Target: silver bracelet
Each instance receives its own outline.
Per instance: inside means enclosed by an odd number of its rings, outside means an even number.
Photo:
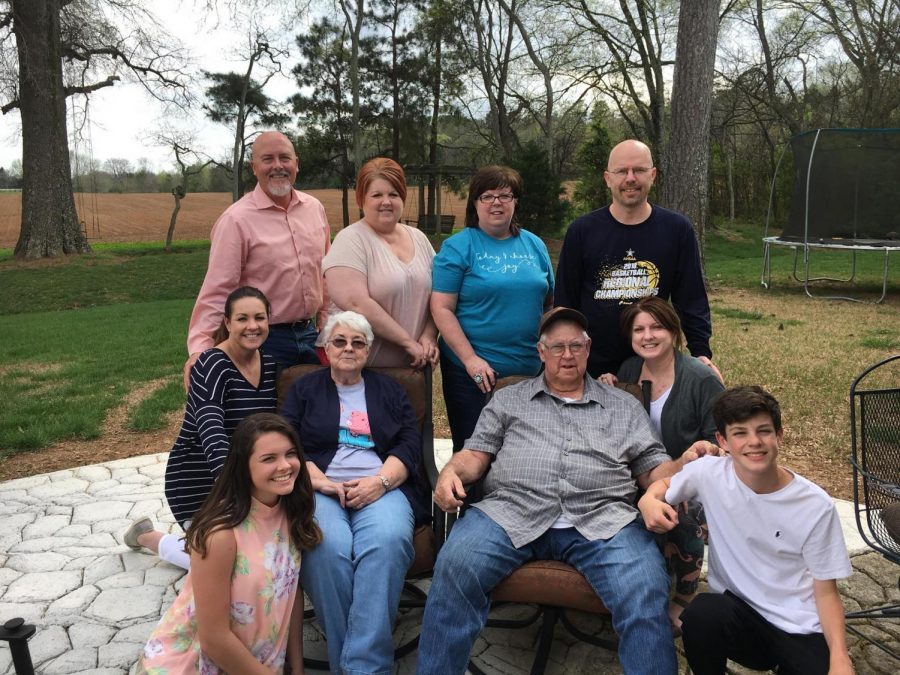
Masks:
[[[390,491],[391,487],[391,481],[383,475],[379,473],[376,476],[381,482],[385,490],[385,492]]]

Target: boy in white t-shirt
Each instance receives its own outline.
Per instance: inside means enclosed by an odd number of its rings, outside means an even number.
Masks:
[[[681,615],[684,646],[688,662],[695,675],[724,674],[727,659],[760,671],[777,667],[779,675],[799,675],[853,673],[845,638],[844,611],[835,581],[852,573],[837,514],[829,496],[821,488],[776,463],[783,436],[780,408],[775,398],[760,387],[734,387],[722,393],[713,406],[718,442],[730,455],[721,457],[706,456],[686,465],[677,475],[655,482],[638,503],[648,530],[664,533],[677,524],[677,511],[671,506],[692,498],[703,503],[709,530],[709,593],[699,594]]]

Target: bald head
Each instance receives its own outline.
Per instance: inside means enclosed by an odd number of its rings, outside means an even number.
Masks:
[[[641,141],[630,139],[619,143],[611,150],[608,161],[608,170],[613,171],[617,168],[621,168],[623,164],[627,164],[631,162],[640,162],[642,166],[653,167],[652,155],[649,147]],[[636,166],[639,164],[634,164],[631,166]]]
[[[290,203],[293,185],[296,179],[299,163],[291,141],[282,132],[268,131],[259,135],[255,140],[252,147],[250,165],[260,187],[272,201],[286,208]]]
[[[610,153],[607,170],[603,174],[612,196],[611,213],[619,222],[630,225],[640,223],[648,218],[652,210],[647,198],[656,178],[656,172],[649,147],[643,143],[634,139],[624,141],[615,146]]]
[[[258,135],[255,139],[251,147],[251,158],[261,154],[264,148],[272,147],[272,145],[286,145],[290,146],[291,152],[295,152],[291,140],[283,133],[278,131],[265,131]]]

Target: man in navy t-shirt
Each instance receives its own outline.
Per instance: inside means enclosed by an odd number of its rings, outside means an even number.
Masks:
[[[650,149],[641,141],[627,140],[612,148],[604,178],[612,194],[612,204],[577,218],[569,227],[560,253],[553,304],[577,309],[587,316],[592,343],[588,371],[595,378],[606,372],[616,373],[622,361],[632,353],[630,342],[621,337],[619,321],[622,306],[644,297],[655,296],[671,301],[679,315],[690,353],[714,369],[709,341],[711,336],[710,312],[697,241],[690,221],[680,214],[650,203],[647,197],[656,176]]]

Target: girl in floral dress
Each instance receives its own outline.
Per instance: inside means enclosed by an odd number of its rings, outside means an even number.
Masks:
[[[245,417],[234,432],[225,465],[207,500],[196,514],[185,538],[192,566],[180,594],[155,629],[143,651],[138,673],[161,675],[246,673],[264,675],[282,674],[287,660],[294,675],[302,672],[302,592],[296,602],[301,550],[307,550],[320,542],[322,535],[314,521],[314,500],[308,471],[300,456],[300,446],[293,428],[279,416],[266,412]]]

